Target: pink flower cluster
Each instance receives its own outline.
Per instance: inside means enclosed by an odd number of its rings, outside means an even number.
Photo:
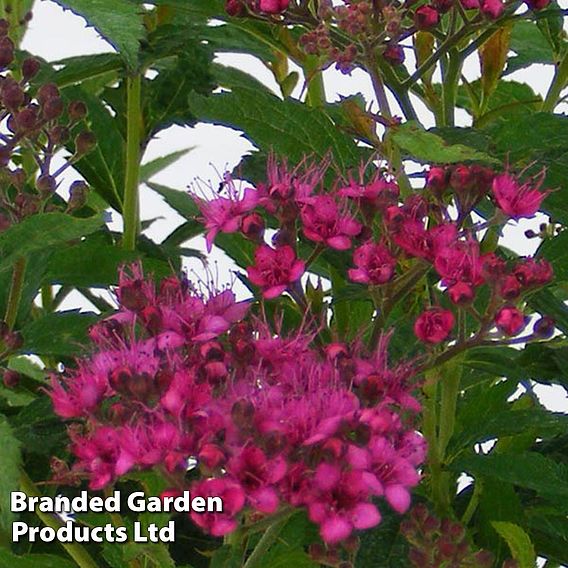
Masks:
[[[76,459],[71,474],[89,480],[90,489],[102,489],[134,469],[156,468],[178,483],[172,491],[187,489],[185,478],[189,460],[197,460],[198,479],[188,487],[194,496],[221,496],[224,500],[224,513],[191,514],[195,523],[215,536],[225,535],[251,516],[271,515],[284,506],[305,508],[327,543],[336,543],[348,538],[353,531],[367,529],[380,523],[379,497],[401,514],[410,507],[410,491],[419,481],[418,467],[425,458],[425,442],[412,426],[420,405],[412,395],[414,368],[407,362],[391,368],[387,363],[388,336],[383,336],[371,352],[359,342],[318,345],[308,323],[291,335],[273,331],[265,321],[247,315],[249,303],[236,301],[231,290],[200,294],[189,281],[167,278],[157,288],[136,266],[122,272],[117,293],[120,310],[91,329],[94,353],[78,361],[77,368],[52,378],[50,394],[57,415],[75,421],[70,428],[70,450]]]
[[[287,290],[293,295],[298,291],[300,278],[309,267],[309,260],[298,259],[299,244],[303,242],[315,248],[312,258],[325,249],[336,251],[353,250],[353,267],[347,270],[348,278],[357,284],[381,288],[386,295],[404,276],[402,269],[413,259],[416,265],[437,274],[444,296],[436,302],[450,304],[445,309],[436,304],[421,315],[414,324],[415,335],[425,344],[435,344],[448,340],[456,320],[451,308],[472,306],[481,287],[490,287],[490,299],[486,313],[499,331],[509,336],[517,335],[525,326],[525,316],[515,306],[526,292],[548,284],[553,276],[551,265],[544,259],[525,258],[511,264],[494,252],[482,253],[479,233],[490,225],[532,216],[538,211],[547,192],[540,190],[541,181],[521,183],[511,172],[496,173],[485,167],[474,165],[434,166],[426,174],[426,191],[412,194],[402,201],[397,183],[387,175],[379,173],[364,181],[365,171],[359,172],[358,180],[352,177],[328,185],[330,170],[327,160],[317,166],[302,164],[293,170],[271,158],[269,163],[266,182],[239,192],[230,181],[226,196],[217,196],[211,201],[195,198],[203,216],[209,247],[218,231],[233,232],[240,228],[243,235],[257,243],[253,265],[247,269],[250,282],[260,288],[265,299],[273,299]],[[464,226],[464,222],[479,202],[489,196],[498,211],[495,219],[480,225]],[[269,246],[263,240],[266,215],[277,218],[278,229]]]

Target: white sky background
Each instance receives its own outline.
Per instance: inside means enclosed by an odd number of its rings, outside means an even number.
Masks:
[[[161,132],[149,145],[143,161],[148,161],[181,149],[195,147],[191,152],[153,178],[155,182],[183,191],[196,178],[211,180],[216,187],[219,180],[217,172],[230,171],[253,146],[237,132],[224,127],[201,124],[193,128],[173,127]],[[61,8],[53,2],[42,0],[35,4],[33,18],[23,42],[23,48],[51,62],[73,56],[111,51],[110,46],[100,38],[94,29],[86,27],[84,20]],[[143,185],[140,196],[142,220],[163,217],[155,222],[146,234],[160,242],[184,220],[167,206],[161,197]],[[331,68],[324,76],[328,100],[337,100],[339,96],[362,93],[368,102],[374,101],[369,77],[361,71],[356,71],[350,76],[345,76]],[[533,254],[538,245],[538,239],[527,240],[523,232],[530,227],[537,232],[539,224],[543,221],[541,217],[512,224],[505,230],[504,243],[521,254]],[[507,75],[507,79],[528,83],[537,94],[545,95],[553,75],[553,67],[539,65]],[[223,54],[218,61],[247,71],[276,90],[276,84],[270,72],[252,56]],[[563,388],[537,386],[536,391],[548,408],[560,411],[568,411],[568,399]],[[216,261],[220,282],[232,281],[231,272],[234,266],[221,251],[215,250],[209,258]],[[468,79],[475,79],[480,71],[475,53],[467,62],[464,73]],[[433,126],[433,120],[426,109],[417,105],[421,119],[426,127]],[[468,116],[465,111],[457,110],[458,125],[469,125]],[[191,270],[202,273],[202,264],[191,258],[186,265]],[[187,245],[204,250],[204,238],[199,236]],[[113,218],[113,227],[121,227],[121,217],[115,214]],[[568,0],[559,0],[561,7],[568,7]],[[411,50],[405,50],[408,60],[413,56]],[[560,110],[566,112],[568,108],[566,104]],[[392,107],[396,109],[396,102],[392,99]],[[235,286],[243,286],[238,281]]]

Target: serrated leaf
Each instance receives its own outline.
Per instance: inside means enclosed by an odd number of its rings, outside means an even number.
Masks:
[[[9,269],[16,258],[39,252],[72,240],[80,238],[97,230],[103,223],[102,216],[87,218],[75,218],[62,213],[44,213],[29,217],[0,234],[0,271]]]
[[[12,428],[5,417],[0,414],[0,438],[2,446],[0,461],[0,525],[7,530],[14,516],[10,509],[10,493],[19,489],[20,474],[21,456],[20,443],[14,434]]]
[[[140,184],[149,181],[152,177],[173,164],[193,150],[196,146],[192,146],[183,150],[176,151],[161,157],[155,159],[142,165],[140,169]]]
[[[453,471],[460,472],[464,471],[474,476],[479,475],[489,477],[513,484],[520,487],[533,490],[540,494],[547,496],[555,496],[564,499],[568,498],[568,478],[566,470],[562,465],[535,452],[505,454],[473,455],[459,459],[450,466]]]
[[[81,313],[74,310],[72,311],[51,313],[28,324],[22,330],[24,341],[22,352],[41,355],[50,355],[71,356],[77,353],[88,341],[87,331],[89,327],[97,321],[98,317],[91,313]]]
[[[535,568],[536,564],[536,555],[534,547],[528,534],[519,526],[513,523],[507,522],[493,521],[492,525],[495,529],[504,539],[507,543],[511,551],[513,557],[518,563],[520,568]]]
[[[19,556],[3,549],[0,555],[0,568],[75,568],[76,564],[61,556],[47,554],[27,554]]]
[[[183,217],[186,219],[191,220],[199,215],[199,209],[187,192],[178,190],[159,184],[152,182],[148,182],[147,185],[153,190],[160,194],[171,207]]]
[[[460,144],[449,145],[439,136],[422,128],[415,121],[409,121],[392,130],[392,138],[398,146],[414,159],[424,163],[459,163],[467,161],[477,161],[489,163],[495,163],[498,161],[486,154],[464,145]]]
[[[140,42],[145,36],[141,7],[127,0],[54,0],[56,3],[82,17],[101,34],[104,39],[110,43],[123,58],[131,69],[136,69],[138,62],[138,54],[140,46]]]
[[[310,108],[294,99],[281,100],[267,91],[261,91],[240,86],[234,88],[232,92],[203,97],[194,94],[190,95],[190,106],[200,120],[243,130],[246,137],[262,150],[268,152],[272,150],[278,154],[286,156],[292,163],[299,162],[306,154],[322,158],[331,152],[339,168],[345,171],[354,166],[358,165],[364,154],[351,138],[336,128],[329,115],[321,109]]]

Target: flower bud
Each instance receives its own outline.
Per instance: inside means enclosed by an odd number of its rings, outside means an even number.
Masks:
[[[505,306],[498,311],[495,318],[495,323],[498,329],[506,335],[509,336],[515,336],[523,330],[526,324],[524,314],[516,308],[511,306]]]
[[[383,57],[389,64],[394,66],[401,65],[405,60],[405,56],[403,48],[397,44],[393,44],[389,43],[386,47],[383,53]]]
[[[74,210],[79,209],[85,205],[87,201],[88,194],[89,188],[85,182],[81,181],[76,181],[71,184],[69,191],[69,199],[68,204],[69,208]]]
[[[259,11],[268,14],[278,14],[284,12],[289,6],[289,0],[259,0]]]
[[[0,167],[5,167],[9,164],[12,154],[11,149],[5,146],[0,146]]]
[[[212,444],[205,444],[202,448],[198,455],[198,460],[202,463],[209,469],[215,469],[225,462],[225,455],[219,446]]]
[[[10,228],[11,224],[11,222],[9,218],[5,215],[1,213],[0,214],[0,234]]]
[[[518,279],[513,275],[508,275],[499,283],[499,293],[501,297],[507,300],[514,300],[520,295],[521,291],[521,286]]]
[[[63,114],[65,106],[63,100],[59,97],[53,97],[42,104],[42,112],[43,118],[49,121],[54,120],[58,118]]]
[[[24,81],[28,81],[36,76],[39,71],[41,67],[41,64],[39,60],[33,57],[29,57],[24,60],[22,66],[22,74]]]
[[[68,127],[59,124],[51,128],[49,132],[49,137],[54,145],[62,145],[69,141],[70,136],[70,132]]]
[[[24,343],[23,338],[20,332],[9,332],[3,336],[4,342],[6,347],[11,351],[16,351],[22,347]]]
[[[38,101],[42,106],[49,100],[56,98],[60,98],[60,93],[58,87],[52,83],[48,83],[41,86],[38,91],[36,97]]]
[[[475,296],[473,288],[469,284],[462,282],[458,282],[448,289],[448,294],[453,304],[460,305],[465,305],[471,303]]]
[[[555,329],[555,323],[554,319],[548,316],[544,316],[536,321],[533,328],[533,334],[537,337],[545,339],[551,338],[554,333]]]
[[[87,117],[88,113],[88,109],[85,103],[81,101],[72,101],[68,107],[68,114],[71,122],[77,122]]]
[[[241,226],[241,230],[244,236],[251,240],[256,241],[261,241],[265,229],[265,225],[263,217],[257,213],[253,212],[243,217]]]
[[[246,10],[244,5],[241,0],[226,0],[225,6],[225,10],[228,15],[234,17],[244,16],[246,14]]]
[[[50,194],[54,193],[57,187],[57,183],[55,178],[50,175],[40,175],[36,181],[36,187],[39,192],[43,194]]]
[[[19,373],[13,370],[9,370],[4,371],[3,380],[4,385],[8,388],[15,388],[19,384],[21,377]]]
[[[499,18],[502,14],[505,8],[505,6],[501,0],[483,0],[481,3],[481,12],[490,19],[495,20]]]
[[[21,87],[16,83],[9,83],[4,85],[2,89],[2,103],[4,107],[13,112],[20,108],[24,104],[25,98],[25,94]]]
[[[0,37],[8,36],[10,25],[8,21],[6,19],[2,18],[1,20],[0,18]]]
[[[0,39],[0,68],[5,68],[9,66],[13,62],[14,58],[14,45],[12,41],[9,37],[5,36]]]
[[[431,29],[437,25],[439,21],[439,15],[435,8],[425,5],[417,9],[414,15],[414,19],[415,25],[418,30],[427,30]]]
[[[454,325],[455,321],[452,311],[436,307],[426,311],[419,316],[414,325],[414,332],[418,339],[424,343],[435,344],[439,343],[447,339]]]
[[[32,106],[20,110],[14,117],[15,119],[15,125],[16,129],[20,132],[25,132],[33,130],[36,126],[38,118],[37,113],[37,109]]]
[[[75,152],[77,156],[83,156],[91,152],[95,147],[97,143],[94,133],[88,131],[84,131],[79,133],[75,139]]]
[[[432,194],[439,198],[441,197],[446,190],[448,186],[448,171],[442,167],[432,166],[426,175],[426,187],[430,190]]]

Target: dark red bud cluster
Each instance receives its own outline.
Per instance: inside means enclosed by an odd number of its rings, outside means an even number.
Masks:
[[[412,566],[419,568],[437,568],[441,566],[452,566],[484,568],[491,568],[493,564],[493,555],[485,550],[476,551],[468,540],[465,527],[458,522],[447,519],[441,520],[431,513],[425,505],[419,504],[412,509],[407,519],[401,523],[401,532],[410,544],[409,557]]]

